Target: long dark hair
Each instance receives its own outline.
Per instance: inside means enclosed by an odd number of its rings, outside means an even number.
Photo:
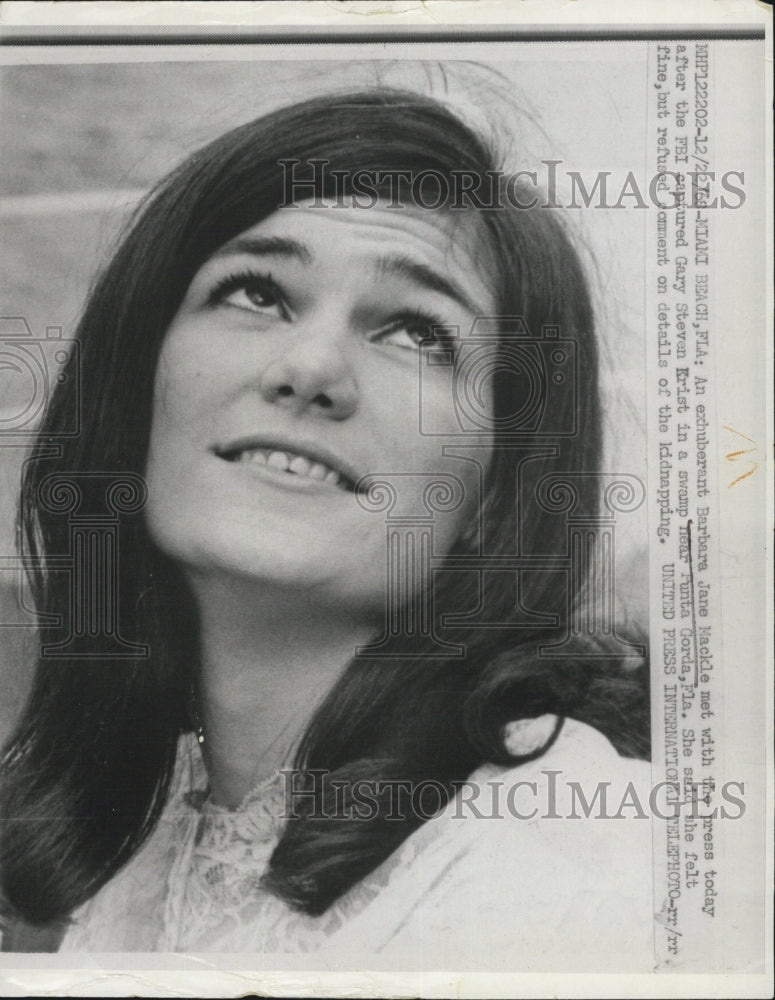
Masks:
[[[196,271],[226,241],[273,213],[286,195],[282,160],[296,160],[323,195],[335,171],[434,171],[450,178],[456,170],[486,176],[500,167],[491,146],[441,103],[412,93],[376,91],[309,100],[236,128],[200,150],[160,184],[139,209],[111,263],[94,287],[77,333],[80,352],[69,359],[25,468],[21,506],[22,531],[38,611],[61,616],[70,601],[68,575],[56,570],[56,558],[69,550],[67,520],[40,500],[55,474],[98,473],[102,476],[143,475],[150,431],[152,386],[161,342]],[[122,517],[117,600],[121,637],[151,651],[144,659],[110,659],[95,651],[76,659],[41,654],[29,702],[5,753],[3,769],[2,891],[6,913],[39,925],[63,919],[98,890],[130,859],[154,828],[166,800],[180,733],[191,727],[185,705],[198,658],[196,613],[178,569],[151,543],[141,516]],[[519,597],[508,586],[487,589],[486,619],[504,626],[443,629],[444,638],[465,645],[463,657],[440,657],[424,638],[395,637],[388,658],[355,657],[308,726],[296,757],[301,779],[320,768],[350,786],[359,779],[435,780],[452,796],[453,784],[486,760],[514,762],[503,746],[503,726],[510,720],[550,713],[587,719],[608,734],[624,754],[643,755],[648,747],[648,712],[641,678],[600,649],[579,643],[577,658],[549,657],[540,649],[568,632],[570,608],[581,599],[580,582],[540,567],[519,573]],[[520,318],[535,337],[549,324],[576,345],[577,391],[551,399],[558,427],[575,418],[579,430],[519,463],[514,449],[497,449],[486,479],[478,532],[465,532],[451,554],[512,555],[527,538],[537,555],[565,550],[566,521],[544,505],[521,502],[548,473],[571,470],[577,477],[580,502],[591,516],[597,511],[602,424],[592,306],[583,267],[556,211],[522,209],[479,209],[498,270],[499,314]],[[310,805],[288,822],[263,883],[298,909],[318,914],[390,854],[423,819],[415,813],[398,822],[386,820],[387,803],[380,799],[376,816],[329,823]],[[479,601],[479,577],[451,563],[436,576],[435,606],[464,614]],[[503,371],[496,378],[496,411],[513,412],[513,384]],[[525,610],[552,615],[552,627],[518,625]],[[72,422],[74,393],[81,386],[80,434],[62,436]],[[316,174],[309,162],[326,159],[329,171]]]

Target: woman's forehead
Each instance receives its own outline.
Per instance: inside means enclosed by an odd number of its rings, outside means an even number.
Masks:
[[[492,255],[481,215],[474,210],[444,212],[408,206],[397,207],[383,201],[368,207],[355,205],[346,201],[320,200],[282,208],[242,233],[219,250],[217,256],[261,250],[297,260],[312,267],[338,266],[358,267],[377,276],[384,274],[400,274],[402,268],[393,266],[398,261],[432,268],[460,287],[477,311],[492,312],[495,281]]]

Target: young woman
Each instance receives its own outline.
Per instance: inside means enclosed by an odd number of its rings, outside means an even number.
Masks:
[[[80,347],[52,401],[25,474],[22,514],[38,609],[50,615],[83,615],[113,585],[116,629],[80,628],[78,656],[44,641],[31,700],[5,755],[3,773],[2,890],[8,926],[4,948],[27,947],[35,927],[52,947],[79,950],[340,951],[447,967],[539,968],[559,954],[587,955],[591,968],[624,967],[649,950],[648,823],[578,814],[578,801],[559,807],[557,775],[591,799],[599,785],[644,777],[648,714],[641,671],[625,671],[617,653],[573,625],[586,597],[582,572],[567,570],[568,520],[552,497],[552,476],[571,476],[577,508],[594,521],[600,502],[601,409],[592,311],[585,273],[556,212],[438,197],[467,176],[505,185],[495,152],[444,105],[412,93],[377,91],[320,98],[276,112],[225,134],[190,158],[149,197],[92,294],[78,332]],[[79,584],[56,567],[71,548],[73,517],[103,507],[111,487],[134,491],[134,514],[112,500],[119,526],[114,584],[86,560]],[[573,348],[574,371],[560,392],[542,338],[548,328]],[[83,398],[80,434],[59,438],[79,387]]]

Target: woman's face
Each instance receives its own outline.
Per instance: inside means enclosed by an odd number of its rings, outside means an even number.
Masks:
[[[147,473],[149,490],[148,525],[158,545],[196,576],[225,573],[304,590],[309,598],[375,609],[385,605],[386,511],[374,512],[353,487],[362,477],[386,475],[398,494],[392,517],[428,517],[422,494],[433,477],[455,476],[463,487],[463,503],[451,513],[434,513],[434,554],[446,553],[479,506],[480,471],[488,465],[492,446],[490,430],[462,436],[454,406],[450,344],[441,333],[421,352],[420,341],[431,336],[433,326],[458,327],[465,337],[477,315],[495,315],[495,301],[483,272],[483,242],[476,217],[378,205],[372,209],[330,204],[282,209],[222,247],[197,272],[163,342],[155,381],[153,418]],[[480,464],[443,454],[450,442],[479,445],[468,451]]]

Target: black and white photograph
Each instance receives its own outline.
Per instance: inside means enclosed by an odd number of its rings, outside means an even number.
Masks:
[[[770,24],[755,3],[661,23],[654,4],[611,4],[606,22],[570,21],[551,4],[522,22],[505,4],[482,4],[486,19],[440,3],[436,22],[405,4],[373,4],[177,4],[155,24],[146,4],[52,6],[107,8],[105,18],[0,23],[0,742],[0,970],[5,995],[209,995],[520,996],[768,996],[771,989],[772,868],[771,243]]]

